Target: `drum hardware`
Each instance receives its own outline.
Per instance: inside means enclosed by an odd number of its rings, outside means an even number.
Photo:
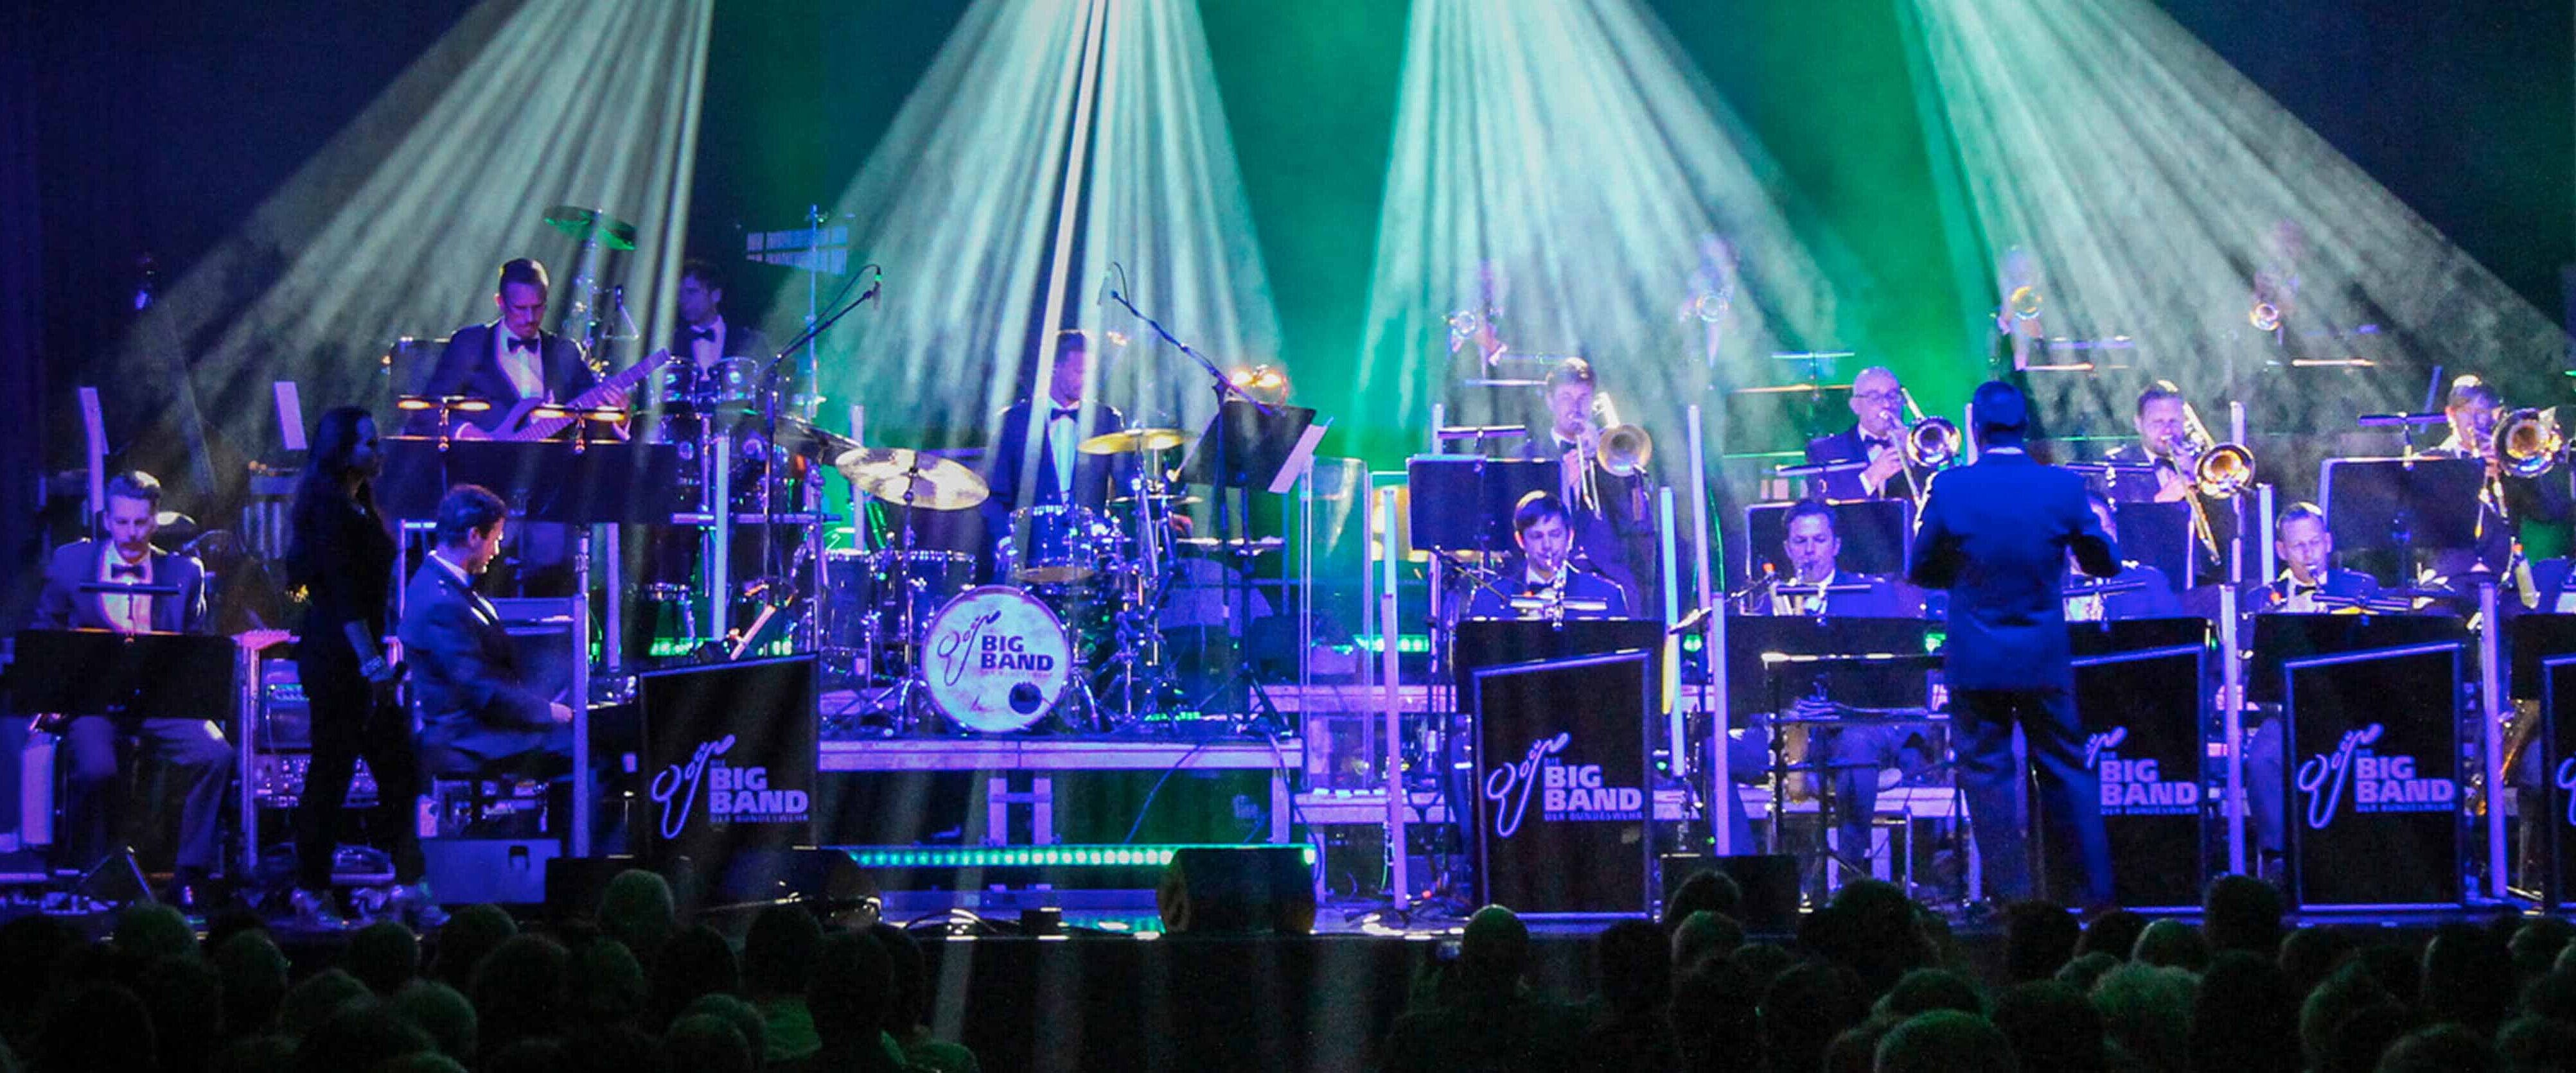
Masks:
[[[915,508],[954,510],[976,507],[989,496],[989,488],[981,476],[955,461],[916,450],[855,448],[841,453],[832,463],[855,490],[899,507],[898,528],[903,537],[897,561],[910,565],[915,551],[912,513]],[[907,676],[898,696],[897,730],[911,730],[911,690],[920,675],[920,632],[915,599],[903,601],[904,624],[899,642],[904,647]]]

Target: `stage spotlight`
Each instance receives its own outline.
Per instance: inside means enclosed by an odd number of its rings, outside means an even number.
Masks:
[[[1052,354],[1034,344],[1057,327],[1115,328],[1134,343],[1094,353],[1091,397],[1121,407],[1133,423],[1197,428],[1213,406],[1202,371],[1105,298],[1107,266],[1124,266],[1118,291],[1194,348],[1207,353],[1277,353],[1278,330],[1195,6],[1188,0],[1092,0],[1036,5],[980,0],[967,11],[834,211],[851,226],[855,256],[900,270],[904,286],[826,341],[825,392],[870,408],[870,439],[886,443],[945,434],[953,445],[982,445],[994,414],[1051,372]]]
[[[284,184],[230,237],[173,283],[123,342],[105,379],[158,374],[187,354],[191,373],[169,389],[203,415],[210,436],[254,457],[278,444],[273,407],[266,405],[272,379],[296,379],[310,404],[367,403],[389,408],[415,385],[390,382],[378,358],[399,336],[435,337],[458,325],[492,318],[493,268],[512,256],[538,256],[554,268],[556,310],[570,305],[575,243],[541,222],[548,206],[576,203],[644,223],[640,251],[622,259],[630,307],[653,308],[647,296],[676,281],[711,12],[710,0],[639,4],[531,4],[491,0],[477,6]],[[177,406],[157,426],[125,433],[145,452],[204,456]],[[665,335],[666,314],[643,328],[648,339]]]
[[[1991,264],[1995,325],[2023,367],[2079,374],[2052,378],[2072,391],[2063,406],[2125,433],[2132,394],[2143,377],[2170,377],[2209,404],[2242,398],[2267,430],[2345,430],[2359,411],[2421,406],[2426,365],[2458,371],[2551,367],[2564,355],[2563,332],[2148,0],[1911,0],[1912,20],[1927,69],[1925,110],[1937,160],[1956,168],[1949,199],[1968,215],[1981,246],[1958,260]],[[2122,365],[2138,372],[2097,376]]]
[[[1351,395],[1352,419],[1370,427],[1420,428],[1432,402],[1447,402],[1452,422],[1520,423],[1549,357],[1582,353],[1624,399],[1654,400],[1655,410],[1635,418],[1672,429],[1683,406],[1707,399],[1707,387],[1768,383],[1778,349],[1834,349],[1842,340],[1831,286],[1762,187],[1770,162],[1637,0],[1550,0],[1499,7],[1481,0],[1419,0],[1413,5],[1395,136],[1382,207],[1365,357]]]

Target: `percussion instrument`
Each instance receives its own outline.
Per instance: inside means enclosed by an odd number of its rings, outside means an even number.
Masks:
[[[934,708],[959,726],[981,733],[1008,733],[1025,730],[1045,718],[1061,700],[1074,675],[1071,645],[1063,625],[1043,603],[1019,589],[986,585],[963,593],[938,611],[926,633],[918,682]]]
[[[1160,451],[1182,446],[1194,438],[1191,434],[1178,429],[1162,428],[1135,428],[1097,435],[1080,441],[1076,447],[1080,453],[1092,455],[1111,455]]]
[[[1085,507],[1066,503],[1021,508],[1013,513],[1009,529],[997,543],[996,557],[1005,577],[1021,585],[1063,585],[1087,580],[1119,560],[1116,545],[1121,535],[1113,523]]]
[[[826,552],[829,595],[826,604],[825,643],[831,648],[856,649],[916,641],[913,631],[931,620],[940,608],[972,586],[975,556],[959,551],[928,549],[884,549],[873,551],[838,549]],[[877,646],[867,644],[872,635]]]
[[[636,249],[637,228],[635,224],[614,217],[595,209],[567,204],[551,207],[542,215],[545,224],[576,240],[596,239],[602,247],[628,253]]]
[[[978,506],[989,496],[989,488],[980,474],[953,460],[922,451],[893,448],[860,448],[844,452],[832,462],[834,468],[858,490],[890,504],[932,510],[957,510]]]

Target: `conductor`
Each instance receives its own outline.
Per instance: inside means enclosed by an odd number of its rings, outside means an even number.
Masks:
[[[2086,908],[2111,904],[2112,879],[2107,836],[2099,808],[2098,776],[2084,764],[2082,732],[2072,699],[2073,670],[2058,583],[2069,554],[2088,575],[2110,578],[2122,568],[2115,547],[2089,506],[2082,477],[2033,461],[2023,448],[2029,409],[2019,390],[1996,380],[1979,387],[1973,397],[1973,421],[1981,452],[1976,463],[1943,472],[1933,483],[1912,544],[1911,581],[1951,592],[1945,660],[1958,763],[1991,895],[2000,902],[2032,897],[2026,818],[2017,788],[2020,772],[2012,757],[2012,731],[2021,727],[2039,785],[2037,799],[2043,817],[2075,850]]]

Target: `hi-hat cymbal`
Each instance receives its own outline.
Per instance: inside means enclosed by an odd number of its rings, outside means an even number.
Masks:
[[[571,205],[558,205],[544,211],[543,222],[575,239],[587,239],[596,234],[601,244],[607,248],[620,251],[636,250],[636,225],[608,215],[599,210]]]
[[[1080,453],[1094,455],[1111,455],[1164,450],[1180,446],[1194,438],[1191,434],[1178,429],[1162,428],[1136,428],[1094,436],[1080,442],[1076,447]]]
[[[918,509],[949,510],[971,508],[985,501],[990,491],[981,475],[954,461],[912,449],[861,448],[843,452],[832,464],[856,488],[882,501],[899,506],[909,504]]]

